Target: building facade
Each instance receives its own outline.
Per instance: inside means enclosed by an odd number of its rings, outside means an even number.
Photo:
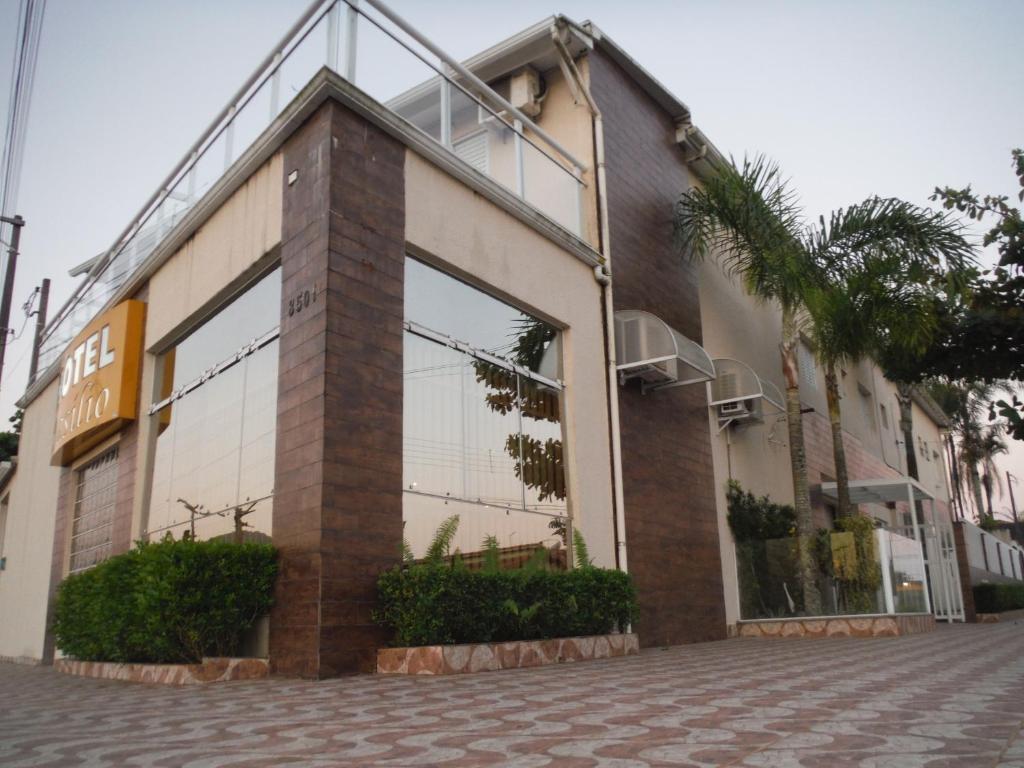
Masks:
[[[639,590],[641,643],[652,646],[726,638],[740,617],[733,542],[726,521],[724,489],[728,478],[784,502],[792,499],[784,427],[770,414],[743,430],[722,429],[704,359],[738,360],[779,387],[779,312],[756,302],[711,264],[688,263],[672,245],[672,209],[677,197],[722,162],[684,106],[598,28],[559,17],[546,20],[460,65],[443,57],[434,77],[392,90],[355,71],[357,31],[389,23],[419,41],[382,3],[325,2],[306,15],[304,31],[243,93],[270,95],[271,116],[246,146],[232,130],[219,131],[180,171],[150,214],[91,269],[82,290],[51,323],[41,355],[45,365],[28,387],[18,468],[6,486],[0,613],[0,657],[48,660],[57,652],[46,630],[53,593],[63,578],[146,539],[233,536],[274,542],[281,564],[273,611],[250,643],[280,674],[321,677],[368,668],[385,637],[371,619],[377,574],[397,563],[404,543],[419,557],[439,524],[458,514],[457,548],[471,554],[491,535],[508,551],[542,545],[568,563],[572,528],[582,532],[597,565],[629,569]],[[906,474],[893,385],[868,363],[844,375],[844,421],[852,478],[901,477]],[[807,354],[805,424],[812,485],[832,480],[830,435],[813,355]],[[668,363],[641,368],[622,358],[627,319],[654,318],[677,339]],[[945,501],[939,415],[917,396],[913,426],[921,443],[920,481]],[[288,105],[275,104],[287,62],[300,61],[323,29],[328,43]],[[205,155],[227,158],[206,184],[195,177]],[[224,118],[226,127],[252,103],[245,95]]]

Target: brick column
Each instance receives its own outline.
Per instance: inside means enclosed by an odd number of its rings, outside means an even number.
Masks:
[[[328,101],[285,144],[282,238],[282,305],[273,535],[282,557],[270,630],[270,659],[273,672],[319,678],[371,668],[384,636],[371,620],[377,574],[399,561],[402,532],[402,340],[404,254],[404,147],[344,107]]]
[[[976,610],[973,598],[973,593],[970,572],[970,565],[963,528],[963,522],[954,520],[953,526],[956,554],[964,606],[965,622],[976,622]]]

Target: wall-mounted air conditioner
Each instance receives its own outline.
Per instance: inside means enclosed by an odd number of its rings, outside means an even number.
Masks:
[[[708,383],[708,403],[715,410],[720,430],[730,426],[739,426],[763,422],[766,405],[780,414],[784,412],[781,393],[770,383],[760,378],[751,367],[739,361],[727,358],[718,358],[713,361],[717,374],[716,379]]]
[[[617,368],[622,383],[639,378],[644,392],[657,389],[707,381],[714,378],[715,370],[707,353],[698,345],[673,329],[657,317],[649,313],[635,310],[622,310],[615,313],[615,323]]]

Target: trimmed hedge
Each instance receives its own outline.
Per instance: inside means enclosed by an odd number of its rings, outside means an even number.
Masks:
[[[168,663],[197,662],[205,656],[229,656],[238,654],[245,633],[272,604],[272,589],[277,570],[275,549],[269,544],[238,544],[222,541],[165,540],[157,543],[140,543],[134,550],[111,558],[82,573],[69,576],[58,588],[53,629],[59,649],[79,660]]]
[[[529,570],[487,572],[427,565],[416,565],[384,572],[378,582],[380,605],[374,619],[395,632],[394,645],[402,646],[495,642],[606,634],[616,629],[624,630],[637,616],[635,591],[630,576],[620,571],[586,567],[565,571]]]
[[[973,586],[973,592],[976,611],[980,613],[998,613],[1013,610],[1024,609],[1024,584],[984,583]]]

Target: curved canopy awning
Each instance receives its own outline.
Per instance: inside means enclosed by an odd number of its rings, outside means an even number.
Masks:
[[[617,369],[622,380],[637,378],[641,379],[644,391],[678,386],[709,381],[715,378],[715,367],[709,355],[700,345],[684,336],[653,314],[638,310],[621,310],[615,312],[615,321]]]
[[[709,384],[709,406],[716,406],[758,399],[778,412],[785,412],[784,398],[781,392],[774,384],[762,378],[747,364],[731,358],[716,358],[712,361],[717,374],[714,381]]]

